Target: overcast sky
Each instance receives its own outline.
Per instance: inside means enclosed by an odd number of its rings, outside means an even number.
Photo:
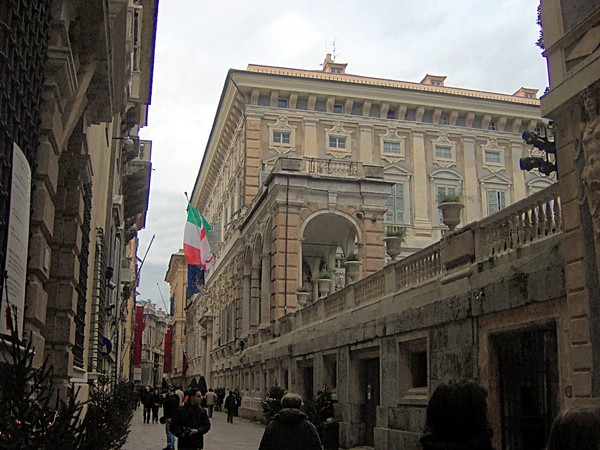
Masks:
[[[243,0],[228,1],[200,0],[161,0],[159,8],[152,100],[148,126],[140,133],[142,137],[153,141],[152,156],[153,169],[146,229],[140,232],[139,256],[143,257],[153,236],[156,236],[141,271],[140,299],[150,299],[164,309],[157,282],[168,305],[169,287],[164,281],[170,255],[182,247],[186,202],[184,192],[192,192],[227,71],[231,68],[245,69],[248,63],[318,70],[327,52],[333,53],[335,40],[336,62],[348,63],[347,72],[352,74],[417,82],[426,74],[447,75],[446,85],[511,94],[521,87],[538,88],[542,94],[548,84],[545,60],[535,43],[540,32],[536,22],[536,10],[539,0],[385,0],[305,0],[301,1]]]

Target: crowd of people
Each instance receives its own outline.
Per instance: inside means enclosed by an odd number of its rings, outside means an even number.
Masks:
[[[487,413],[487,390],[474,380],[460,380],[440,384],[433,393],[427,406],[425,427],[420,440],[423,450],[494,450],[492,443],[493,431],[489,425]],[[210,389],[203,395],[200,390],[191,387],[185,394],[181,388],[169,385],[161,394],[158,388],[144,387],[140,393],[144,423],[164,423],[168,446],[163,450],[175,450],[175,437],[178,437],[178,450],[198,450],[203,448],[203,437],[211,428],[210,420],[215,410],[226,409],[228,423],[233,423],[233,417],[237,416],[241,400],[240,392],[230,391],[226,397],[224,388]],[[296,393],[286,393],[281,401],[282,408],[266,427],[258,450],[322,450],[322,445],[318,431],[302,410],[302,398]],[[558,416],[551,429],[546,450],[600,450],[600,407],[579,407],[569,409]],[[162,406],[163,413],[159,418],[159,410]]]

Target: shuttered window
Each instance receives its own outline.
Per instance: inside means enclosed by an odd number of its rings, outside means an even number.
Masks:
[[[488,215],[495,213],[502,209],[506,207],[506,192],[502,190],[491,189],[487,191],[487,197]]]
[[[387,207],[388,211],[384,215],[384,223],[405,223],[404,211],[405,207],[405,198],[404,183],[397,183],[391,187],[391,195],[386,200],[385,206]]]

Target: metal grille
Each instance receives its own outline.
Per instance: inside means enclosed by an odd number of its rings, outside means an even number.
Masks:
[[[88,266],[89,256],[90,229],[92,202],[92,184],[91,182],[84,185],[84,203],[83,222],[81,226],[82,236],[82,243],[79,258],[80,269],[78,285],[76,287],[78,297],[77,302],[77,313],[75,317],[75,325],[76,329],[75,344],[73,348],[74,364],[79,367],[83,368],[84,364],[83,354],[85,342],[85,319],[87,292]]]
[[[4,272],[7,232],[6,228],[9,210],[9,192],[13,143],[17,143],[25,154],[30,165],[35,169],[35,156],[39,143],[41,93],[43,84],[43,74],[48,42],[48,26],[50,18],[50,0],[3,0],[0,9],[0,267]],[[0,292],[4,281],[0,276]]]
[[[555,324],[553,323],[545,327],[498,335],[494,339],[498,346],[503,448],[505,450],[544,450],[551,424],[557,412],[558,378],[558,367],[556,333]]]

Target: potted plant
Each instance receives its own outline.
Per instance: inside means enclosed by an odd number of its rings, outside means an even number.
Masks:
[[[324,269],[318,273],[317,278],[319,296],[322,297],[326,296],[330,291],[331,284],[332,280],[331,279],[331,274],[328,270]]]
[[[353,283],[356,279],[360,273],[360,269],[362,264],[357,253],[353,252],[349,252],[344,261],[345,271],[346,269],[346,273]]]
[[[460,192],[439,192],[437,197],[438,207],[442,213],[442,222],[448,227],[450,231],[454,230],[461,220],[460,215],[464,205],[462,202],[462,197]]]
[[[298,305],[299,307],[303,307],[308,303],[308,299],[310,294],[309,290],[306,286],[300,285],[296,290],[297,299]]]
[[[393,261],[401,252],[401,246],[406,240],[407,228],[400,226],[395,226],[391,225],[386,228],[386,236],[384,240],[386,244],[386,251]]]

